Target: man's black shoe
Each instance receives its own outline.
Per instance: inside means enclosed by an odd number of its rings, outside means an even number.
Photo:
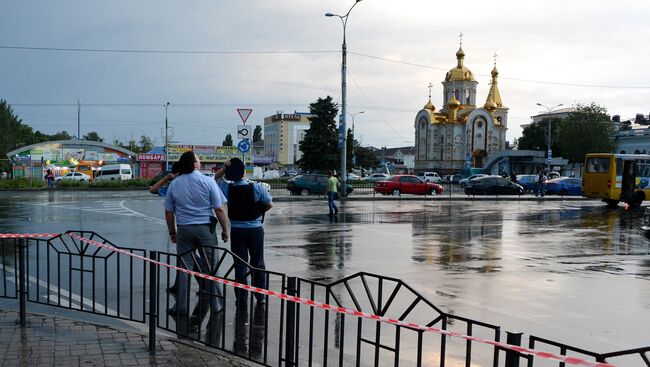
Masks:
[[[167,288],[167,292],[170,294],[176,294],[177,292],[177,288],[178,288],[176,284],[172,285],[171,287]]]

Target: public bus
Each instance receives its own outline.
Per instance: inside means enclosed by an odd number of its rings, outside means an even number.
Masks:
[[[638,154],[593,153],[586,155],[583,172],[582,196],[589,198],[600,198],[610,206],[616,206],[620,201],[637,207],[650,196],[650,155]]]

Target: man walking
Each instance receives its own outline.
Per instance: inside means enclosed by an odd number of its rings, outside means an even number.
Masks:
[[[226,162],[220,170],[215,173],[215,179],[219,182],[219,186],[228,199],[228,215],[231,225],[231,248],[232,252],[258,270],[252,271],[252,285],[259,288],[267,288],[265,272],[259,271],[265,269],[264,256],[264,234],[263,223],[264,215],[273,205],[271,196],[261,184],[250,182],[244,178],[245,168],[244,163],[238,158],[233,158]],[[247,266],[240,261],[235,261],[235,277],[238,283],[247,284]],[[247,306],[249,293],[236,287],[235,292],[238,307]],[[255,297],[259,305],[265,302],[265,295],[255,293]],[[222,179],[224,175],[229,182]]]
[[[217,239],[210,226],[215,214],[221,226],[222,231],[221,236],[223,241],[227,242],[229,238],[229,229],[227,215],[224,206],[226,199],[214,181],[199,172],[200,162],[194,152],[190,151],[182,154],[178,162],[179,176],[171,182],[168,188],[164,203],[166,220],[171,242],[177,244],[178,266],[185,269],[193,267],[195,259],[201,259],[201,267],[206,267],[209,260],[211,268],[215,266],[214,250],[209,249],[203,253],[207,253],[207,259],[200,257],[193,256],[196,250],[202,251],[204,246],[217,247]],[[177,275],[178,279],[177,304],[168,311],[173,316],[187,314],[189,309],[190,279],[187,273],[179,272]],[[213,311],[219,311],[221,307],[218,297],[219,292],[216,283],[204,279],[200,282],[201,296],[210,295],[210,303]],[[211,269],[201,269],[204,274]]]
[[[338,209],[334,201],[338,195],[338,185],[339,181],[334,175],[333,171],[329,171],[328,178],[327,195],[329,211],[329,216],[333,216],[338,214]]]

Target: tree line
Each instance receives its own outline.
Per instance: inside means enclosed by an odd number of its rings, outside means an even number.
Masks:
[[[616,147],[615,135],[617,128],[612,121],[605,107],[592,103],[588,105],[577,104],[574,112],[570,112],[567,118],[549,118],[528,126],[523,130],[522,137],[516,140],[515,146],[520,150],[536,150],[547,151],[549,144],[548,132],[551,128],[551,139],[550,144],[553,156],[566,158],[572,163],[583,163],[586,153],[596,153],[613,152]]]

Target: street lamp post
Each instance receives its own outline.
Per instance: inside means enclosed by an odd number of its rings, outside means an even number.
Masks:
[[[342,16],[337,14],[330,13],[326,13],[325,16],[330,17],[337,17],[341,19],[343,27],[342,59],[341,75],[342,103],[339,127],[339,134],[342,134],[340,141],[342,141],[340,152],[340,157],[341,187],[343,188],[340,193],[340,196],[343,197],[347,195],[346,189],[347,173],[346,163],[347,151],[346,112],[347,114],[346,105],[346,71],[347,73],[346,58],[347,49],[346,40],[346,28],[349,15],[352,10],[361,0],[356,0],[355,2],[345,15]]]
[[[165,154],[165,166],[163,170],[163,172],[168,170],[168,118],[168,114],[167,114],[170,103],[166,102],[165,106],[164,104],[165,110],[165,144],[164,148]]]
[[[552,157],[551,140],[551,130],[552,124],[550,119],[549,118],[548,135],[548,141],[547,148],[548,146],[547,155],[547,170],[549,174],[551,171],[551,161]],[[563,104],[559,104],[555,106],[551,107],[549,107],[540,103],[536,103],[536,105],[543,107],[547,109],[547,113],[549,116],[553,109],[563,106]]]
[[[352,118],[352,136],[353,140],[352,163],[354,165],[356,165],[355,148],[354,144],[355,128],[355,116],[359,114],[362,114],[366,111],[359,111],[361,112],[353,113],[348,113]]]

